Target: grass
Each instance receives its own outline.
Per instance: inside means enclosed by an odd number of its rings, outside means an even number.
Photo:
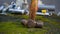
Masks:
[[[21,34],[19,33],[24,34],[36,34],[42,32],[40,33],[45,33],[47,31],[39,28],[35,29],[37,28],[27,28],[20,24],[19,25],[17,24],[18,22],[17,23],[11,22],[4,22],[6,23],[1,23],[0,26],[0,34],[2,33],[3,34],[3,33],[6,34],[14,34],[12,33],[17,34]]]
[[[59,26],[60,22],[58,24],[57,21],[51,20],[53,19],[46,18],[43,16],[36,16],[36,20],[40,20],[44,22],[44,26],[41,30],[41,28],[27,28],[22,25],[20,20],[19,19],[23,18],[28,19],[28,16],[24,15],[17,15],[19,16],[14,15],[10,16],[12,15],[7,15],[15,18],[17,18],[16,21],[11,20],[4,22],[5,21],[0,22],[0,34],[60,34],[60,24]],[[7,19],[8,19],[8,18],[7,17]]]

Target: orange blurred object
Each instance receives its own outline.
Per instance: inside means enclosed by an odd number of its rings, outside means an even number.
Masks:
[[[38,9],[38,0],[31,0],[30,8],[29,17],[30,19],[35,20],[36,13]]]

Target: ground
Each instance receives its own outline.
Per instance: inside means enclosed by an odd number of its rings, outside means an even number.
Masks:
[[[45,16],[36,16],[36,20],[40,20],[44,22],[44,24],[43,28],[28,28],[24,27],[21,23],[21,19],[26,18],[24,19],[28,19],[28,16],[24,15],[10,15],[4,16],[6,15],[0,15],[0,34],[60,34],[60,17],[52,16],[53,17],[49,16],[51,17]]]

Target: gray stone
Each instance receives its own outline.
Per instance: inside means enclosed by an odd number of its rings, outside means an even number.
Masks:
[[[27,20],[23,19],[21,21],[24,26],[28,25],[27,24]]]
[[[36,22],[34,20],[30,19],[29,18],[27,25],[29,28],[32,28],[36,26]]]
[[[35,28],[36,27],[37,28],[42,28],[43,26],[43,22],[41,21],[37,21],[36,24]]]
[[[28,27],[29,28],[43,28],[43,23],[45,22],[39,21],[41,20],[37,21],[37,22],[31,19],[27,20],[23,19],[21,21],[23,25]]]

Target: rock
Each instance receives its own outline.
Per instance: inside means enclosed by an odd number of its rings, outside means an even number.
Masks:
[[[27,23],[27,25],[30,29],[31,28],[35,27],[36,23],[34,20],[30,19],[29,19]]]
[[[31,19],[27,20],[23,19],[21,21],[23,25],[28,27],[29,28],[43,28],[43,22],[41,21],[37,21],[37,22]]]
[[[35,28],[36,27],[37,28],[42,28],[43,26],[43,22],[41,21],[37,21],[36,24]]]
[[[28,25],[27,24],[27,20],[23,19],[21,21],[24,26]]]

